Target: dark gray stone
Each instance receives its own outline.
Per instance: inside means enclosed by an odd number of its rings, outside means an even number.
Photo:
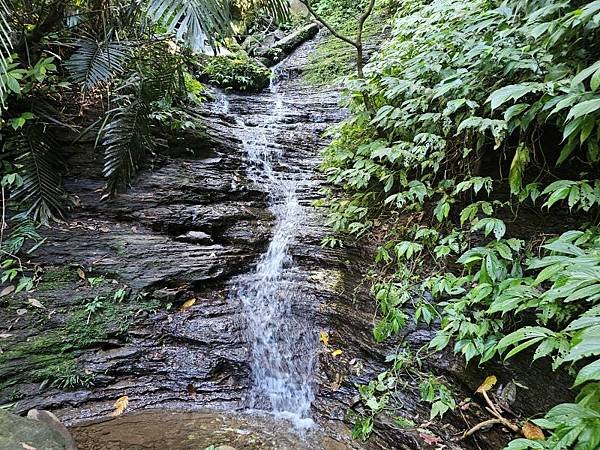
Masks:
[[[32,449],[41,450],[73,450],[73,447],[68,448],[64,438],[58,430],[43,422],[29,418],[17,416],[0,409],[0,450],[28,450]]]

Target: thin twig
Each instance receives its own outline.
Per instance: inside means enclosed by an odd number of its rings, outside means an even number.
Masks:
[[[2,208],[2,216],[0,226],[0,249],[2,246],[3,240],[4,230],[6,226],[5,218],[6,210],[5,195],[5,191],[4,186],[1,186]]]
[[[504,421],[501,419],[496,418],[492,419],[489,419],[485,421],[481,422],[474,426],[463,434],[463,439],[468,437],[476,432],[481,429],[495,424],[504,424]]]

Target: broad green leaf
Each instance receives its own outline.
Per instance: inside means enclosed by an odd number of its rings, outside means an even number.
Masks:
[[[595,99],[589,100],[579,103],[572,108],[567,116],[567,121],[581,117],[589,114],[594,112],[600,108],[600,97]]]
[[[538,83],[525,83],[523,84],[518,84],[506,86],[495,91],[488,97],[487,102],[489,102],[492,110],[497,108],[509,100],[517,100],[528,93],[537,92],[542,88]]]
[[[574,388],[584,383],[591,381],[600,381],[600,358],[582,368],[578,373],[576,379],[574,383]]]

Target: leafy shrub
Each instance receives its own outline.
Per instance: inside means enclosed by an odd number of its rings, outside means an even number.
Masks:
[[[574,404],[557,406],[538,424],[552,433],[548,441],[517,440],[510,448],[598,448],[598,404],[600,376],[597,311],[600,300],[598,213],[600,209],[600,93],[600,66],[593,48],[598,36],[600,2],[543,2],[438,0],[430,1],[405,1],[398,13],[392,38],[366,67],[367,83],[349,83],[348,103],[353,115],[329,132],[335,138],[324,154],[324,169],[334,188],[329,191],[330,223],[335,232],[360,237],[372,232],[380,241],[376,256],[381,278],[373,287],[381,316],[373,332],[378,341],[393,335],[402,327],[404,305],[413,303],[416,319],[429,323],[439,314],[442,326],[430,346],[438,351],[450,345],[468,361],[510,357],[528,347],[537,346],[533,358],[550,358],[554,369],[567,364],[577,375],[575,386],[583,389]],[[507,227],[507,217],[517,224],[526,220],[519,205],[539,214],[572,214],[580,229],[549,236],[510,236],[515,227]],[[375,111],[372,115],[364,103],[363,92],[372,100]],[[339,236],[325,240],[324,244],[339,242]]]
[[[220,87],[246,92],[260,91],[269,85],[271,71],[267,68],[253,60],[243,53],[239,53],[232,56],[217,56],[209,58],[207,63],[202,67],[202,74],[206,77],[207,81]]]

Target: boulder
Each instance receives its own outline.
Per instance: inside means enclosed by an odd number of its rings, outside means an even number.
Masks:
[[[44,423],[56,431],[61,435],[65,442],[65,450],[77,450],[76,444],[74,440],[68,430],[53,413],[43,410],[32,409],[28,411],[27,418],[35,420]]]
[[[262,58],[268,67],[281,61],[294,50],[307,40],[315,36],[320,28],[317,23],[309,23],[290,34],[271,44],[254,50],[254,56]]]
[[[280,48],[284,53],[288,54],[302,44],[302,43],[316,35],[319,29],[318,24],[314,23],[309,23],[287,36],[276,42],[271,48]]]
[[[46,413],[50,415],[44,415],[44,421],[21,417],[7,412],[0,409],[0,450],[36,449],[37,450],[75,450],[76,448],[72,439],[69,435],[70,442],[61,432],[59,426],[65,428],[54,416],[44,410],[37,413]],[[46,420],[57,421],[53,425],[46,423]]]

